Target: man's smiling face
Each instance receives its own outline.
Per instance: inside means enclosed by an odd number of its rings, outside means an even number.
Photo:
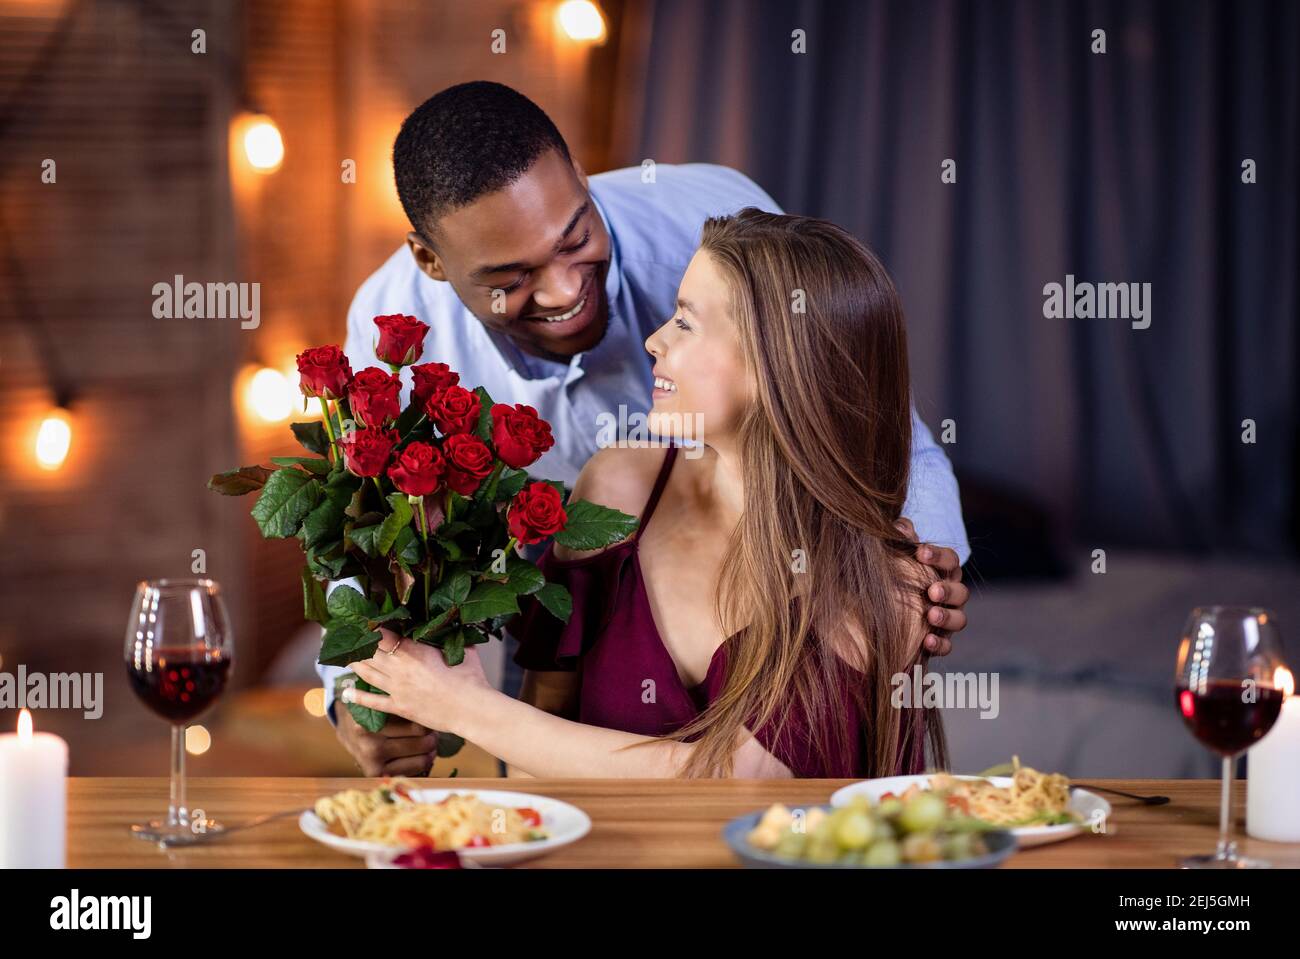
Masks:
[[[609,236],[580,170],[557,151],[548,150],[514,182],[446,214],[437,221],[431,248],[414,232],[407,242],[426,275],[450,282],[461,300],[485,326],[504,334],[530,355],[563,360],[597,345],[608,325],[608,309],[604,289],[610,258]]]

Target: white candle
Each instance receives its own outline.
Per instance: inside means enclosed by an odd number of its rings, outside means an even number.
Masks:
[[[17,734],[0,734],[0,868],[63,868],[66,864],[66,784],[68,748],[64,740],[51,733],[33,733],[30,711],[23,709],[19,717]]]
[[[1293,695],[1294,683],[1289,671],[1280,667],[1275,676],[1274,686],[1283,689],[1285,697],[1278,719],[1271,730],[1248,751],[1247,774],[1247,832],[1251,837],[1274,842],[1300,842],[1300,697]]]

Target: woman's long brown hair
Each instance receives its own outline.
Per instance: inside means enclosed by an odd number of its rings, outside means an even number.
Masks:
[[[792,708],[812,718],[813,749],[823,763],[852,754],[858,745],[849,737],[866,735],[870,776],[894,775],[922,713],[892,706],[890,677],[925,659],[914,647],[932,573],[914,559],[917,546],[896,528],[906,499],[911,447],[911,406],[905,324],[900,299],[884,267],[867,247],[833,223],[811,217],[769,214],[749,207],[732,217],[709,218],[700,245],[728,280],[732,308],[758,398],[738,430],[746,508],[732,537],[718,585],[717,613],[724,636],[731,636],[724,687],[701,716],[669,738],[696,741],[685,775],[729,775],[742,734],[772,724],[778,738]],[[938,711],[929,709],[926,727],[934,766],[947,767],[947,750]],[[847,731],[840,719],[844,694],[852,697],[869,728]]]

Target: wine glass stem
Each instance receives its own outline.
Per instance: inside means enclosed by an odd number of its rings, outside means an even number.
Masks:
[[[174,723],[171,728],[171,748],[170,800],[168,815],[168,824],[175,826],[188,826],[188,811],[186,807],[185,788],[185,772],[184,725]]]
[[[1222,774],[1220,820],[1220,832],[1216,855],[1218,859],[1230,860],[1235,858],[1235,849],[1230,839],[1230,823],[1231,791],[1234,757],[1224,756],[1222,763]]]

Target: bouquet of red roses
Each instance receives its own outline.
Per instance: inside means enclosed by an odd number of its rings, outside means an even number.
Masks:
[[[211,477],[209,488],[227,495],[259,494],[251,513],[265,538],[298,537],[307,558],[302,577],[305,616],[325,627],[320,663],[343,666],[374,655],[381,625],[410,639],[439,647],[450,666],[462,662],[465,646],[485,642],[519,611],[519,597],[531,595],[562,622],[571,614],[571,599],[562,585],[547,582],[536,566],[516,553],[516,547],[552,538],[573,550],[598,549],[625,538],[635,530],[635,517],[585,501],[566,500],[563,483],[531,480],[526,469],[553,445],[550,427],[530,406],[495,403],[483,387],[466,388],[444,363],[418,364],[428,326],[411,315],[376,316],[379,337],[374,352],[389,370],[371,367],[354,374],[339,346],[310,348],[297,357],[302,394],[318,400],[323,419],[290,426],[309,456],[272,457],[274,468],[247,466]],[[383,727],[387,714],[350,704],[355,720],[373,732]],[[413,389],[407,409],[400,409],[400,368],[412,365]],[[326,593],[327,582],[352,578],[361,588],[338,584]]]

